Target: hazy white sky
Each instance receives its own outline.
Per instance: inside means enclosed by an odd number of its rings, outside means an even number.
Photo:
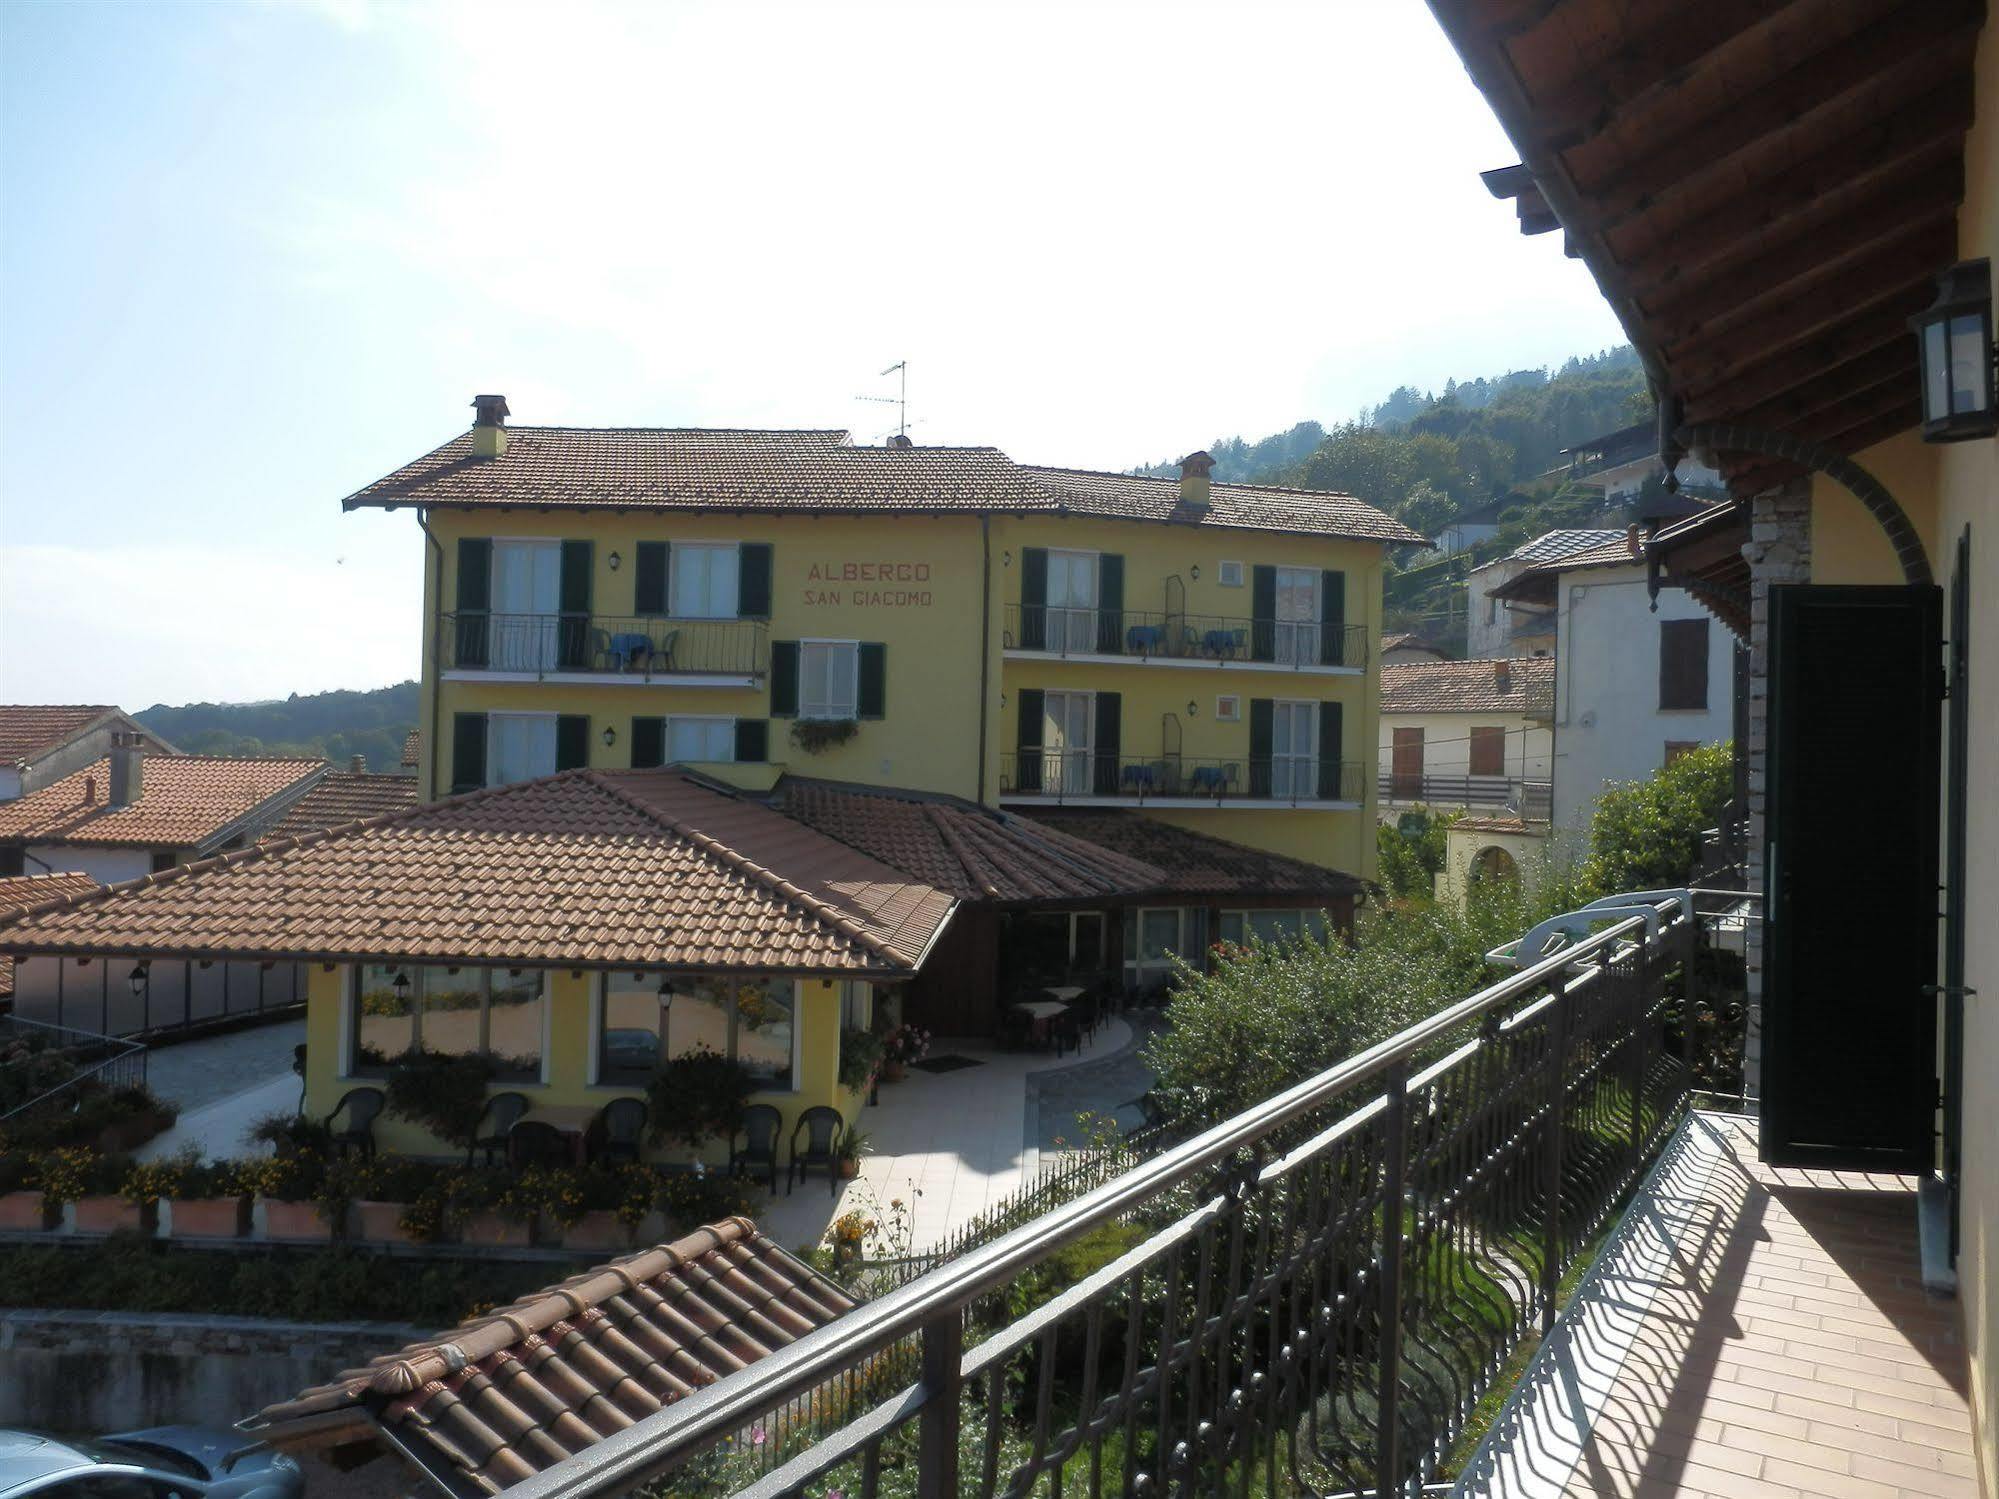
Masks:
[[[875,442],[890,419],[856,395],[890,393],[876,371],[906,357],[917,441],[997,444],[1021,460],[1122,469],[1229,436],[1346,418],[1392,389],[1551,363],[1622,340],[1586,273],[1551,236],[1526,241],[1475,174],[1515,158],[1424,6],[1412,0],[1320,0],[1307,4],[546,4],[0,4],[0,699],[150,704],[373,686],[416,673],[420,647],[420,538],[410,515],[342,514],[338,499],[464,427],[475,391],[505,392],[519,424],[846,426]]]

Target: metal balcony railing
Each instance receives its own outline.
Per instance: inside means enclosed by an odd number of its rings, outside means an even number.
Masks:
[[[36,1118],[73,1110],[84,1097],[97,1092],[145,1085],[147,1047],[141,1043],[9,1015],[0,1018],[0,1121],[18,1126]]]
[[[1003,644],[1006,649],[1060,656],[1105,655],[1211,664],[1240,664],[1282,668],[1365,667],[1369,655],[1365,626],[1153,611],[1066,606],[1006,605]]]
[[[1419,776],[1401,775],[1383,770],[1378,776],[1377,797],[1384,802],[1417,803],[1445,807],[1509,808],[1528,821],[1548,821],[1552,812],[1552,783],[1544,780],[1528,780],[1499,776],[1423,774]]]
[[[1204,798],[1223,804],[1244,799],[1313,802],[1357,802],[1362,799],[1366,768],[1358,762],[1324,761],[1308,756],[1200,758],[1177,755],[1121,756],[1057,749],[1018,751],[1001,755],[1000,795],[1050,799],[1119,797],[1137,802],[1162,798]]]
[[[513,1485],[509,1499],[592,1499],[655,1484],[654,1495],[847,1496],[1100,1493],[1416,1494],[1524,1338],[1553,1326],[1560,1280],[1675,1126],[1689,1091],[1688,1039],[1669,969],[1692,970],[1699,928],[1688,893],[1654,894],[1642,909],[1564,947],[1398,1035],[1166,1150],[1162,1154]],[[1108,1263],[1046,1299],[1017,1300],[1063,1252],[1092,1234],[1120,1246]]]
[[[544,674],[579,672],[650,679],[709,674],[739,676],[761,675],[768,667],[767,623],[749,619],[677,619],[664,617],[457,612],[440,616],[439,647],[442,668],[449,670]]]

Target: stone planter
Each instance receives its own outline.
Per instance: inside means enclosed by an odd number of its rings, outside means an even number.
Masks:
[[[171,1127],[177,1116],[176,1112],[161,1110],[147,1110],[110,1124],[101,1131],[97,1143],[98,1152],[108,1155],[128,1153]]]
[[[357,1200],[352,1204],[349,1219],[349,1235],[356,1240],[380,1243],[411,1243],[415,1239],[402,1225],[400,1220],[408,1206],[404,1203],[367,1200]]]
[[[320,1242],[329,1242],[332,1237],[332,1226],[321,1216],[315,1203],[311,1201],[292,1202],[260,1197],[264,1218],[264,1234],[269,1239]]]
[[[585,1213],[581,1219],[563,1230],[560,1242],[564,1249],[595,1252],[607,1251],[620,1252],[629,1248],[633,1241],[633,1231],[618,1219],[615,1213],[609,1210],[593,1210]]]
[[[213,1198],[170,1199],[167,1204],[167,1233],[170,1238],[236,1238],[242,1236],[247,1226],[248,1198],[243,1196]]]
[[[512,1221],[494,1213],[481,1213],[466,1219],[461,1235],[461,1242],[470,1245],[521,1247],[531,1246],[533,1241],[532,1224]]]
[[[123,1231],[146,1232],[148,1213],[143,1206],[115,1195],[85,1196],[74,1203],[74,1228],[77,1233],[106,1234]]]
[[[38,1190],[0,1194],[0,1230],[17,1231],[43,1231],[49,1228],[52,1215],[45,1210],[42,1193]]]

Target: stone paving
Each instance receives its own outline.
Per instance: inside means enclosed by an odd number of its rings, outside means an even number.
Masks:
[[[157,1096],[179,1103],[183,1114],[193,1112],[280,1075],[291,1076],[293,1048],[306,1039],[305,1020],[293,1019],[150,1048],[147,1058],[148,1085]]]
[[[1087,1137],[1078,1117],[1085,1113],[1112,1117],[1126,1131],[1144,1122],[1136,1101],[1152,1086],[1155,1077],[1140,1055],[1145,1042],[1165,1025],[1161,1011],[1132,1010],[1123,1017],[1131,1032],[1128,1042],[1095,1056],[1086,1051],[1077,1065],[1028,1075],[1027,1129],[1029,1141],[1044,1152],[1082,1143]]]

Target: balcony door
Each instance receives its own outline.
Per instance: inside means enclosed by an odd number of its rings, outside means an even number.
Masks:
[[[1085,653],[1097,650],[1098,565],[1096,553],[1049,550],[1047,560],[1048,649],[1063,652]]]
[[[1091,761],[1094,708],[1093,693],[1047,691],[1043,696],[1042,757],[1042,790],[1067,795],[1088,794],[1092,789]]]
[[[1276,571],[1275,611],[1275,658],[1278,663],[1288,665],[1314,665],[1319,661],[1321,572],[1317,569],[1278,567]]]
[[[555,669],[560,661],[561,543],[551,540],[494,540],[492,549],[490,666],[495,670],[540,672]]]
[[[1316,703],[1279,701],[1272,706],[1272,796],[1282,799],[1311,799],[1317,796],[1317,707]]]

